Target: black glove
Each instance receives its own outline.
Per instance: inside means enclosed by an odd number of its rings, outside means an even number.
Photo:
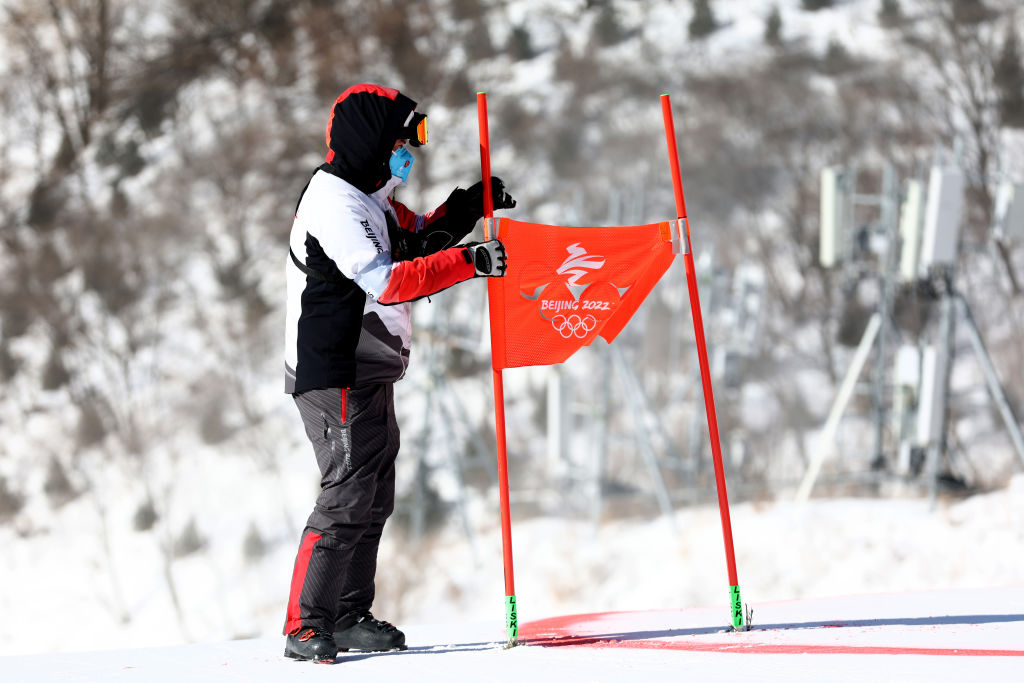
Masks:
[[[483,215],[483,183],[479,182],[467,189],[455,188],[447,199],[443,216],[433,219],[432,223],[419,233],[412,233],[398,228],[396,223],[394,230],[390,230],[394,260],[410,260],[417,257],[425,256],[455,245],[471,233],[479,220]],[[494,209],[504,209],[516,207],[516,201],[504,191],[504,183],[500,178],[492,177],[492,196]]]
[[[516,202],[509,194],[505,192],[505,186],[503,182],[500,178],[492,176],[491,179],[492,201],[494,210],[510,209],[516,207]],[[466,197],[468,205],[474,212],[478,214],[478,218],[483,217],[484,213],[483,206],[483,181],[479,181],[466,190]]]
[[[483,181],[479,181],[467,189],[456,188],[446,200],[447,211],[454,216],[459,216],[474,225],[478,220],[484,216],[483,201]],[[497,210],[515,208],[516,202],[505,190],[505,185],[501,179],[492,176],[491,181],[493,210]],[[472,224],[468,230],[472,230]]]
[[[483,243],[472,242],[465,245],[470,262],[475,264],[475,277],[503,277],[506,269],[506,252],[502,243],[498,240],[491,240]]]

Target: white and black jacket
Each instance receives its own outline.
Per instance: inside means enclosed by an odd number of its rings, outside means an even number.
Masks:
[[[314,173],[299,201],[290,235],[287,261],[286,362],[286,392],[299,393],[317,388],[334,388],[395,381],[403,376],[409,360],[411,329],[410,301],[441,290],[474,276],[475,270],[467,248],[446,248],[471,232],[477,217],[463,208],[456,193],[437,210],[420,216],[387,196],[394,183],[387,168],[398,127],[416,105],[395,90],[365,85],[348,89],[335,103],[328,129],[329,161]]]

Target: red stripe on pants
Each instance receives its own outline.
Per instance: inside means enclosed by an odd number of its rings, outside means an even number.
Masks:
[[[294,635],[298,633],[302,626],[300,611],[300,598],[313,548],[321,538],[320,534],[310,532],[304,537],[297,555],[292,577],[285,629],[286,634]]]

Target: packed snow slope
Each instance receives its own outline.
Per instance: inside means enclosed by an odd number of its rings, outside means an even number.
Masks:
[[[228,542],[211,543],[212,562],[196,553],[174,566],[175,603],[168,596],[163,559],[140,532],[110,523],[106,539],[111,555],[89,533],[96,514],[84,499],[66,506],[70,545],[51,533],[18,540],[10,529],[1,529],[0,655],[52,655],[56,652],[142,647],[277,636],[281,630],[295,548],[288,541],[259,559],[247,558]],[[777,623],[784,618],[764,615],[761,604],[781,600],[827,598],[838,595],[997,587],[1021,584],[1024,561],[1024,475],[1018,475],[1006,489],[957,501],[940,500],[934,511],[924,500],[874,499],[813,499],[807,502],[743,503],[731,507],[741,597],[753,606],[757,624]],[[608,521],[596,526],[588,521],[549,517],[522,518],[514,506],[512,535],[519,614],[523,623],[563,614],[716,606],[722,611],[712,623],[728,624],[729,596],[719,515],[715,504],[678,509],[673,517]],[[503,575],[497,501],[479,501],[470,508],[468,531],[453,514],[442,528],[416,542],[394,529],[382,543],[374,611],[404,629],[419,624],[455,624],[503,617]],[[258,511],[271,499],[258,489],[241,498],[212,485],[207,490],[197,485],[193,495]],[[39,637],[40,614],[74,626],[74,636],[54,640]],[[215,506],[210,510],[225,522],[245,515],[230,515]],[[216,538],[233,539],[229,529]]]
[[[721,609],[687,609],[563,616],[522,625],[520,647],[504,649],[500,621],[409,628],[409,651],[387,653],[343,653],[333,665],[291,661],[281,656],[281,637],[212,644],[0,659],[0,676],[6,681],[146,681],[150,683],[189,681],[373,680],[378,681],[528,681],[532,683],[578,681],[785,681],[789,682],[1021,680],[1024,670],[1024,585],[1010,588],[858,596],[830,599],[768,603],[756,607],[754,627],[745,633],[724,630]]]

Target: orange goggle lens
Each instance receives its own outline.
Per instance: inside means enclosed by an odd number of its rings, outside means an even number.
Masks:
[[[427,120],[424,116],[417,125],[415,132],[417,141],[422,145],[426,145],[428,140],[427,127]]]

